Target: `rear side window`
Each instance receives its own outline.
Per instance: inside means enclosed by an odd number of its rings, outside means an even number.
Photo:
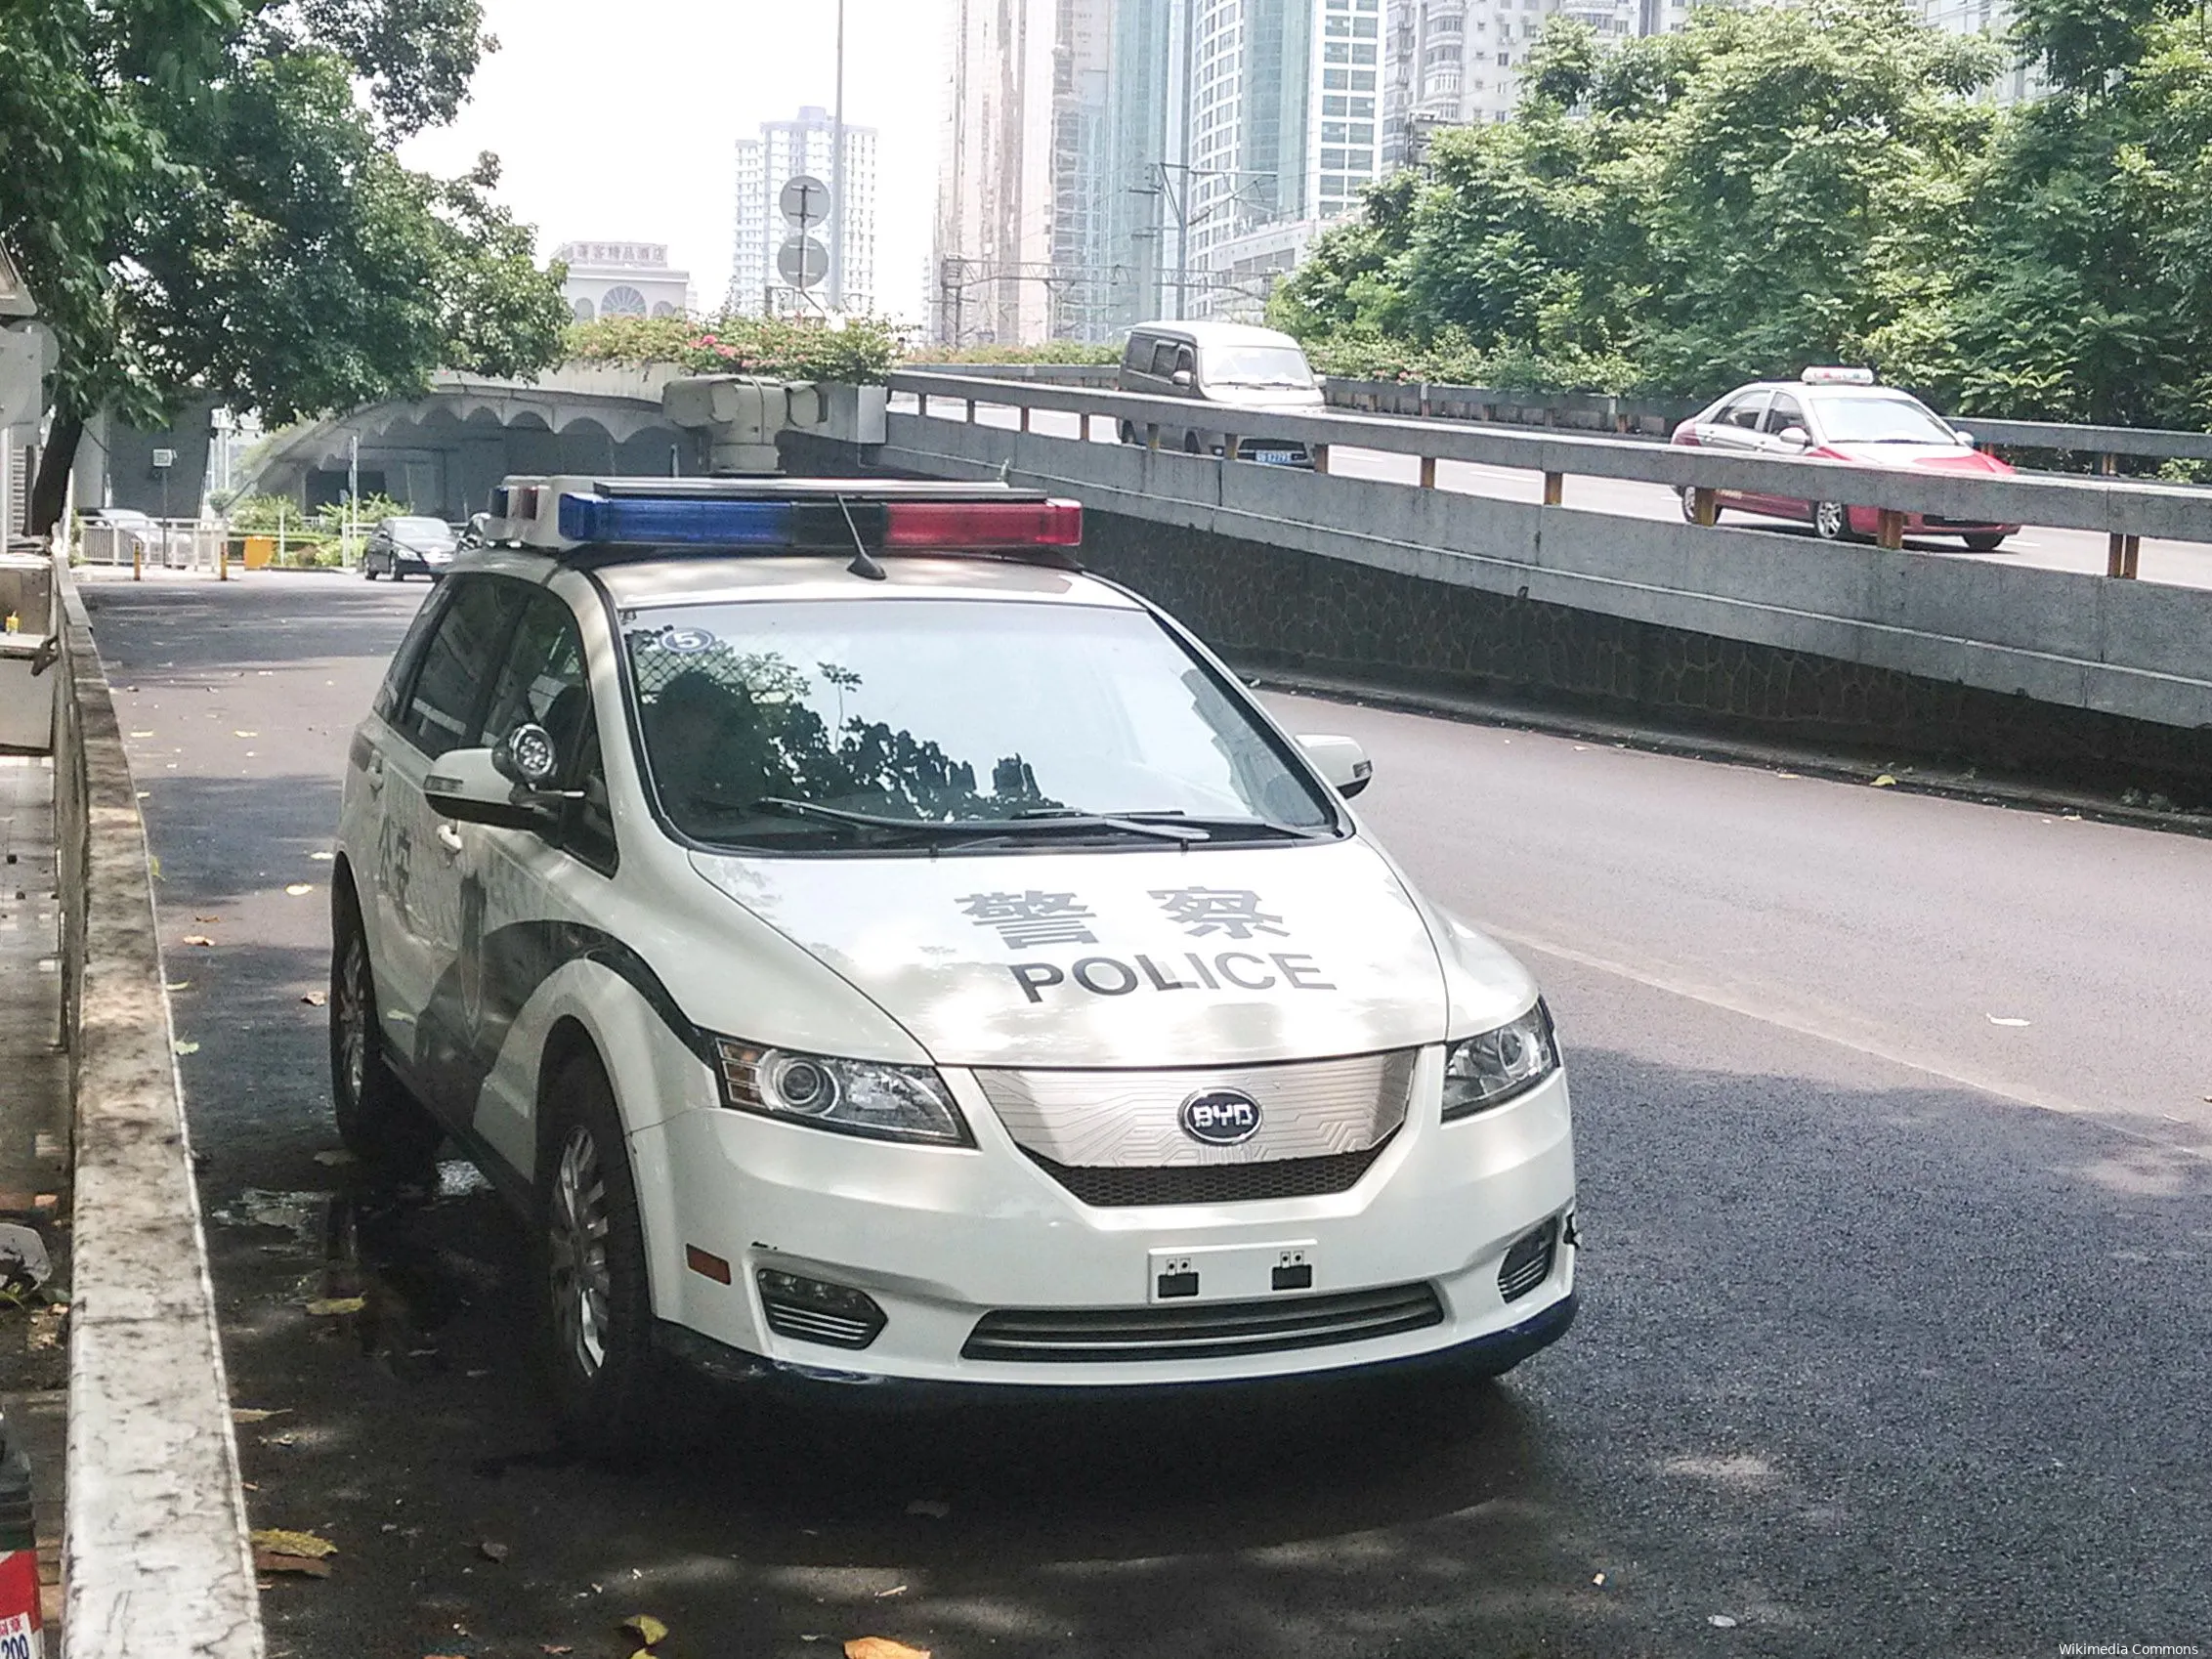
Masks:
[[[391,663],[373,704],[373,713],[388,722],[397,724],[397,713],[404,691],[412,676],[450,589],[442,583],[427,599],[418,611]]]
[[[498,653],[528,588],[489,576],[449,577],[451,590],[423,652],[422,661],[395,725],[401,733],[432,759],[471,742],[479,729],[479,711],[497,665]]]
[[[1724,408],[1720,417],[1721,422],[1751,431],[1758,430],[1761,415],[1770,395],[1765,391],[1740,397],[1732,402]]]

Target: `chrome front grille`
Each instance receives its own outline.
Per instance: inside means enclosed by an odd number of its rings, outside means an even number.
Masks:
[[[1418,1050],[1404,1049],[1364,1055],[1262,1065],[1147,1070],[978,1069],[973,1076],[1013,1141],[1048,1169],[1094,1172],[1342,1159],[1379,1148],[1405,1121]],[[1205,1091],[1239,1090],[1257,1103],[1262,1118],[1258,1130],[1239,1145],[1211,1145],[1186,1134],[1179,1119],[1184,1102]]]

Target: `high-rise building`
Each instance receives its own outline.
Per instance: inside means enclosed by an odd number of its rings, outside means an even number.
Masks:
[[[1034,343],[1048,338],[1096,338],[1106,326],[1110,203],[1107,180],[1108,84],[1114,49],[1113,0],[952,0],[949,78],[930,289],[934,338],[945,344]]]
[[[875,198],[877,135],[874,128],[846,124],[843,129],[843,202],[823,201],[821,215],[796,224],[784,208],[785,187],[794,179],[813,179],[826,188],[836,183],[834,124],[827,109],[802,106],[795,120],[763,122],[758,138],[737,141],[736,232],[731,280],[724,309],[741,315],[804,315],[835,310],[840,287],[844,313],[865,313],[874,309]],[[792,281],[792,272],[806,273],[811,267],[822,273],[814,282]]]

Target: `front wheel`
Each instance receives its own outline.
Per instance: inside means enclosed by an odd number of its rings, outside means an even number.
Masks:
[[[1697,490],[1695,487],[1681,487],[1679,491],[1683,515],[1686,522],[1693,524],[1698,523],[1696,498]],[[1720,509],[1717,501],[1713,509],[1714,522],[1718,525],[1720,518]]]
[[[1968,532],[1961,537],[1968,550],[1979,553],[1987,553],[1997,551],[2007,538],[2006,532]]]
[[[444,1132],[433,1117],[402,1085],[386,1063],[367,941],[356,901],[348,891],[341,899],[334,917],[331,979],[327,999],[334,1114],[341,1140],[354,1156],[380,1175],[406,1179],[427,1174]]]
[[[1841,503],[1824,501],[1816,504],[1813,510],[1813,524],[1815,532],[1821,539],[1833,542],[1849,541],[1854,538],[1850,520],[1849,509]]]
[[[645,1449],[658,1397],[648,1272],[638,1208],[613,1091],[597,1056],[585,1051],[566,1061],[551,1083],[544,1107],[540,1199],[550,1360],[559,1432],[576,1450],[593,1459],[617,1459]]]
[[[374,581],[376,577],[376,572],[372,561],[368,556],[364,555],[362,562],[361,571],[362,576],[365,580]]]

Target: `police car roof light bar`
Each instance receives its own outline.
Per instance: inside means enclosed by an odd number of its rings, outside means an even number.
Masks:
[[[856,480],[616,480],[514,478],[492,491],[489,537],[576,556],[681,549],[755,552],[858,552],[855,566],[873,564],[873,551],[1023,555],[1064,565],[1083,537],[1081,503],[988,484]]]

